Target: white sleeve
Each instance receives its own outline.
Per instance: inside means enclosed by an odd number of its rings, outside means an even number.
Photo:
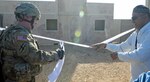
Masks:
[[[149,33],[144,37],[146,37],[141,44],[141,46],[139,46],[136,50],[129,52],[118,52],[118,56],[120,60],[128,62],[143,62],[149,60],[150,56],[150,33]]]
[[[107,49],[113,52],[122,52],[129,51],[131,48],[131,44],[133,37],[134,33],[132,33],[127,39],[127,40],[119,44],[115,44],[109,43],[107,44],[106,49]]]

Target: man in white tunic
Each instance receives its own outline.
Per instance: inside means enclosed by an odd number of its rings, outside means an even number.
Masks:
[[[138,77],[141,73],[146,72],[150,70],[150,12],[149,8],[146,7],[142,5],[138,5],[133,9],[132,18],[132,22],[134,23],[135,27],[136,30],[127,38],[127,40],[119,44],[105,43],[97,44],[93,44],[92,47],[96,49],[102,49],[104,48],[109,50],[113,52],[111,55],[112,59],[116,59],[118,58],[123,61],[125,62],[129,62],[131,65],[131,81],[132,81]]]

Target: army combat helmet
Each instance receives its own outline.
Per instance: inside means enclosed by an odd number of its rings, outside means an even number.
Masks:
[[[17,20],[20,20],[29,22],[31,25],[33,30],[33,24],[35,19],[38,20],[39,20],[41,15],[39,9],[34,5],[30,3],[21,3],[21,4],[17,6],[14,13]],[[26,19],[23,18],[26,16],[31,16],[32,18],[32,20],[30,21]]]

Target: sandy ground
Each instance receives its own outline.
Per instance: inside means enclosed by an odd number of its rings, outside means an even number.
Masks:
[[[115,61],[110,58],[110,52],[106,50],[102,50],[99,52],[95,51],[95,50],[78,47],[72,46],[67,45],[66,48],[66,57],[64,65],[61,73],[57,81],[58,82],[129,82],[130,76],[130,71],[129,64],[124,62],[118,61],[120,60],[115,60]],[[47,82],[47,77],[50,72],[51,74],[51,72],[54,67],[56,63],[57,62],[53,62],[53,63],[46,65],[43,66],[43,70],[41,74],[39,74],[36,78],[36,82]],[[45,50],[49,50],[49,48],[45,46],[40,47]]]

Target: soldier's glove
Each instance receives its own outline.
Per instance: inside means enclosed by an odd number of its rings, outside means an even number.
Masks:
[[[62,49],[58,48],[56,51],[59,58],[60,59],[62,59],[64,56],[64,52],[66,52]]]

